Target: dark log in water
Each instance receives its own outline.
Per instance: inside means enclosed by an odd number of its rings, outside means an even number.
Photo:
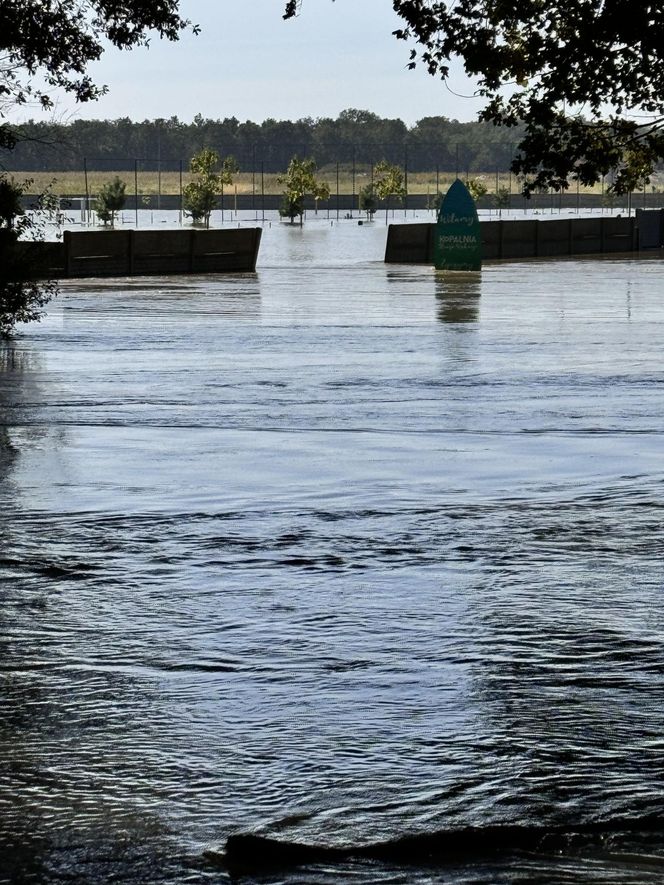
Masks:
[[[235,873],[244,873],[266,868],[285,867],[316,863],[333,863],[355,858],[363,858],[402,864],[440,863],[478,860],[497,855],[509,855],[524,851],[535,852],[563,852],[585,845],[600,843],[610,837],[618,841],[626,835],[659,832],[664,828],[664,816],[649,815],[637,818],[618,818],[605,821],[587,822],[576,825],[501,825],[463,828],[408,835],[382,842],[337,847],[306,844],[277,839],[253,833],[232,834],[227,840],[223,857],[225,865]]]

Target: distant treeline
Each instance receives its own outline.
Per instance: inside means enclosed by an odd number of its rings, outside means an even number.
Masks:
[[[130,170],[138,160],[142,169],[177,170],[203,147],[214,148],[221,156],[234,155],[243,171],[279,172],[285,170],[292,155],[313,157],[320,169],[334,165],[362,167],[385,160],[413,171],[470,172],[508,169],[519,137],[518,131],[498,129],[487,123],[463,123],[440,116],[423,118],[410,128],[402,120],[383,118],[369,111],[351,109],[341,112],[337,118],[300,119],[294,122],[269,119],[260,124],[229,118],[214,120],[196,116],[191,124],[180,122],[177,117],[134,122],[128,118],[113,120],[77,120],[68,124],[51,124],[31,121],[16,128],[19,142],[12,152],[0,152],[0,163],[9,169],[28,171],[80,171],[84,160],[89,169]]]

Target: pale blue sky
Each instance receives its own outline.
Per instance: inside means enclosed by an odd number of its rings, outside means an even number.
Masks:
[[[433,78],[423,70],[407,71],[409,46],[391,35],[400,22],[387,0],[303,0],[299,18],[283,22],[283,0],[182,0],[181,12],[203,28],[198,37],[186,33],[178,44],[155,40],[149,49],[127,53],[110,50],[91,70],[97,81],[108,84],[109,94],[95,104],[77,106],[66,97],[58,101],[58,117],[111,118],[126,116],[136,119],[177,116],[188,122],[198,113],[215,119],[229,116],[259,122],[270,116],[279,119],[332,116],[349,107],[367,109],[386,117],[398,117],[410,124],[425,116],[442,115],[461,120],[474,119],[482,103],[476,99],[457,98],[439,79]],[[472,93],[472,88],[459,69],[448,84],[458,93]]]

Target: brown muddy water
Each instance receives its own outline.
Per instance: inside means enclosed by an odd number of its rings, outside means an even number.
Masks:
[[[251,883],[656,883],[664,875],[664,527],[664,265],[658,260],[551,261],[489,265],[478,275],[438,275],[429,268],[383,265],[384,227],[320,223],[266,229],[257,275],[75,282],[68,284],[43,321],[0,352],[0,882]],[[224,858],[226,838],[254,832],[293,847],[292,856],[261,868],[270,843],[257,840],[240,857]],[[345,847],[346,853],[301,854],[295,846]]]

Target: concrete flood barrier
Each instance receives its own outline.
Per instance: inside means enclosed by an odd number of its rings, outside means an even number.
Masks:
[[[191,230],[137,231],[133,230],[64,232],[62,243],[40,243],[40,261],[44,276],[59,278],[75,278],[109,276],[203,274],[249,272],[255,271],[262,228],[240,228],[227,230]]]
[[[500,259],[514,259],[633,252],[664,247],[664,210],[636,210],[636,217],[609,216],[594,218],[495,220],[481,222],[483,260]],[[431,223],[389,225],[385,257],[387,263],[424,263],[433,265],[436,225]]]

